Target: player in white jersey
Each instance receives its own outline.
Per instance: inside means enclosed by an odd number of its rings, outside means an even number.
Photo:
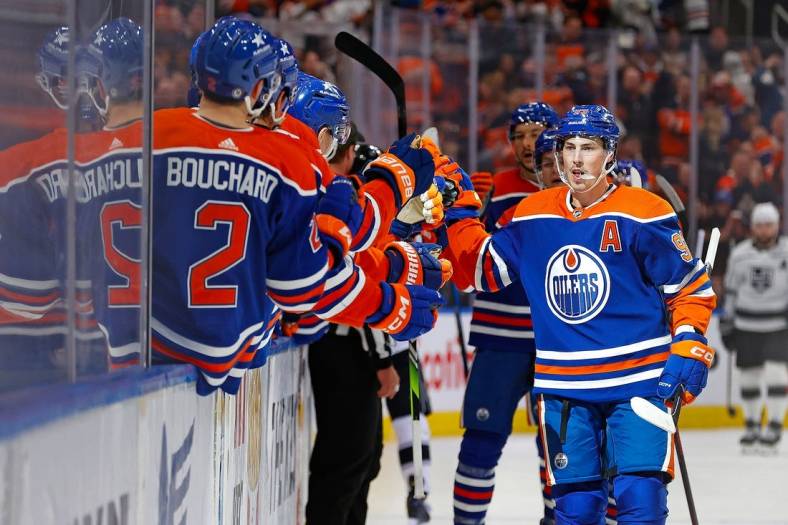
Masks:
[[[736,352],[736,365],[740,370],[740,385],[746,426],[746,430],[740,441],[743,446],[748,448],[759,443],[766,448],[775,448],[781,437],[783,420],[788,403],[786,392],[788,385],[788,237],[779,235],[779,212],[772,203],[760,203],[753,208],[751,219],[752,236],[735,247],[730,256],[725,277],[725,314],[720,323],[727,349]],[[761,429],[761,408],[764,403],[768,414],[768,424],[765,429]],[[765,382],[765,400],[761,389]]]

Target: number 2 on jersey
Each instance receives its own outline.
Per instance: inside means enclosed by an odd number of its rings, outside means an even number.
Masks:
[[[101,211],[101,225],[103,249],[105,261],[116,274],[125,279],[126,284],[108,286],[107,301],[108,306],[112,308],[133,307],[140,307],[140,260],[131,257],[119,249],[115,244],[115,226],[118,225],[121,229],[140,228],[142,218],[140,206],[128,200],[112,202],[105,204]]]
[[[208,201],[196,210],[194,228],[205,230],[215,230],[220,223],[228,226],[227,242],[223,247],[190,266],[188,277],[189,308],[224,308],[235,307],[237,303],[237,286],[233,285],[229,286],[209,285],[208,280],[221,274],[233,267],[245,258],[250,224],[250,214],[244,203],[236,202]]]

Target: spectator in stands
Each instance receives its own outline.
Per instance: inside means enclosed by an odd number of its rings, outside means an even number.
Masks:
[[[633,65],[626,65],[621,72],[618,96],[617,117],[622,120],[627,130],[627,135],[635,135],[639,137],[646,137],[650,133],[651,123],[650,99],[646,94],[641,71]]]
[[[752,79],[754,98],[757,102],[761,112],[761,121],[764,126],[770,125],[775,114],[780,111],[783,105],[783,100],[780,90],[780,84],[785,85],[785,77],[780,74],[780,66],[783,59],[779,52],[776,50],[769,54],[762,64],[755,69],[752,75]]]
[[[583,41],[583,31],[581,19],[575,15],[570,15],[565,18],[564,23],[555,48],[555,54],[558,65],[562,67],[566,64],[567,59],[574,57],[582,59],[585,53],[585,47]]]
[[[723,57],[725,53],[729,48],[729,40],[727,30],[722,27],[718,26],[711,29],[704,53],[705,58],[709,68],[713,71],[721,70],[723,66]]]
[[[675,174],[675,170],[682,161],[688,160],[689,150],[689,138],[691,122],[691,116],[689,111],[690,79],[687,75],[680,75],[674,80],[675,97],[656,113],[659,127],[659,151],[661,158],[662,171],[666,176]]]

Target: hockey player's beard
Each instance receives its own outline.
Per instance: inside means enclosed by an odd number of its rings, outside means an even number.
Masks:
[[[753,235],[753,241],[754,247],[759,250],[763,250],[768,249],[775,245],[777,240],[778,236],[761,236]]]

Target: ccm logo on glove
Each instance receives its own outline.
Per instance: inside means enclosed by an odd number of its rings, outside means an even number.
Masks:
[[[386,331],[395,332],[407,321],[408,309],[410,302],[407,298],[403,296],[399,296],[400,301],[401,305],[397,313],[397,317],[386,327]]]
[[[690,350],[690,354],[699,360],[706,362],[710,367],[714,357],[714,352],[709,350],[707,346],[706,348],[699,346],[693,346]]]

